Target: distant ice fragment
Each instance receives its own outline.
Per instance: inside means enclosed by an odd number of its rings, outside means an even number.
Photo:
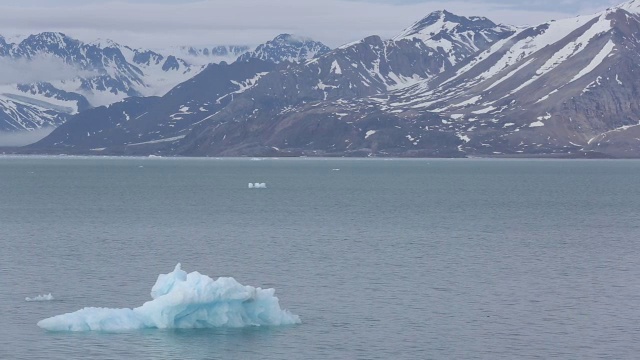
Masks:
[[[113,332],[152,328],[166,329],[175,328],[184,329],[226,327],[269,326],[290,325],[302,322],[298,316],[280,308],[278,298],[274,296],[275,290],[242,285],[232,278],[219,278],[215,280],[198,272],[186,273],[179,263],[171,273],[159,275],[157,280],[151,291],[152,300],[139,307],[131,309],[88,308],[42,320],[36,325],[50,331],[100,331]]]
[[[265,183],[249,183],[248,186],[249,189],[265,189],[267,188],[267,184]]]
[[[50,301],[54,300],[54,298],[50,292],[49,294],[43,295],[39,295],[35,297],[32,298],[28,297],[25,298],[25,301],[29,302],[33,302]]]

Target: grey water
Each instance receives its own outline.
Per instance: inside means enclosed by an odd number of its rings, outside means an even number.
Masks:
[[[0,157],[0,359],[550,359],[633,359],[640,351],[640,161],[445,160],[336,160],[290,159],[255,161],[240,159],[192,159]],[[149,330],[118,333],[50,333],[36,326],[38,320],[88,307],[137,307],[150,299],[149,292],[159,273],[169,273],[179,261],[186,270],[213,276],[232,276],[243,284],[275,289],[281,306],[301,316],[302,324],[288,327],[197,330]],[[26,302],[24,298],[52,293],[56,301]],[[247,189],[249,183],[267,183],[268,189]]]

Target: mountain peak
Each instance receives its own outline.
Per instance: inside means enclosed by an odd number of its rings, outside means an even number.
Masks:
[[[63,33],[59,32],[44,32],[29,36],[22,41],[36,40],[49,43],[64,43],[69,37]]]
[[[439,10],[431,13],[422,19],[416,22],[395,38],[396,40],[404,38],[419,37],[432,37],[443,32],[462,32],[472,30],[479,30],[498,27],[495,23],[484,17],[466,17],[457,15],[445,10]]]
[[[114,41],[110,39],[108,39],[99,38],[94,41],[90,42],[89,45],[92,45],[102,49],[111,48],[117,48],[121,47],[121,45]]]
[[[270,62],[277,63],[286,62],[298,62],[308,60],[327,53],[332,50],[322,43],[309,38],[290,34],[280,34],[272,40],[258,46],[254,51],[248,52],[239,57],[237,61],[246,61],[251,58],[256,58]]]
[[[19,47],[23,49],[27,53],[31,53],[32,55],[36,52],[41,51],[67,48],[71,46],[77,46],[80,42],[67,36],[63,33],[59,32],[43,32],[38,34],[28,36],[20,42]]]
[[[310,38],[286,33],[285,34],[281,34],[276,37],[271,41],[275,42],[299,43],[312,42],[314,41]]]

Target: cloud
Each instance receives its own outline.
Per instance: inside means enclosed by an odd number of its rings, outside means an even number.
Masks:
[[[58,58],[50,56],[38,56],[30,60],[28,59],[22,59],[0,58],[0,85],[17,84],[24,84],[40,82],[50,82],[60,80],[66,80],[75,78],[79,76],[86,77],[93,75],[92,72],[81,70],[67,64]]]
[[[8,132],[0,132],[0,147],[12,147],[25,146],[36,142],[44,138],[50,134],[55,128],[51,127],[48,127],[30,131]]]
[[[132,46],[158,48],[180,45],[248,44],[256,45],[284,32],[308,36],[334,46],[375,34],[385,37],[391,37],[434,10],[445,9],[463,15],[477,15],[486,16],[497,22],[519,25],[540,23],[552,19],[576,15],[565,8],[545,6],[536,11],[533,7],[515,6],[513,1],[499,0],[478,1],[466,0],[405,1],[401,3],[384,1],[310,0],[207,0],[188,2],[156,4],[106,1],[68,4],[61,0],[47,7],[43,1],[33,1],[28,5],[0,6],[0,32],[7,34],[43,31],[61,31],[86,41],[106,37]]]

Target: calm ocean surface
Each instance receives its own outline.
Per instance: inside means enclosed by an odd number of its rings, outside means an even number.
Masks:
[[[0,157],[0,359],[550,359],[637,359],[640,354],[640,161],[452,160],[269,160],[147,159]],[[137,307],[150,299],[149,292],[159,274],[170,272],[179,261],[187,271],[197,271],[212,276],[233,276],[242,284],[274,288],[282,306],[301,316],[303,324],[290,327],[200,330],[150,330],[121,333],[48,333],[35,325],[39,320],[85,307]],[[25,298],[52,293],[56,301],[25,303]],[[267,182],[268,189],[246,189],[249,182]]]

